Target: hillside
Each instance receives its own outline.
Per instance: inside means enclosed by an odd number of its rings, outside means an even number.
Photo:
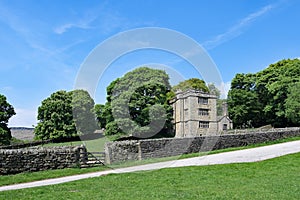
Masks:
[[[21,140],[27,140],[32,141],[34,137],[34,132],[33,134],[34,128],[18,127],[12,127],[10,128],[11,132],[13,138],[14,137]]]

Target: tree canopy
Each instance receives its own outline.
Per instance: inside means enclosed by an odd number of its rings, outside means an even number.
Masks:
[[[207,87],[205,82],[203,80],[196,78],[192,78],[181,82],[173,87],[172,89],[175,93],[177,90],[186,91],[189,89],[199,90],[205,92],[209,92],[209,88]]]
[[[221,93],[219,89],[212,83],[210,83],[207,85],[209,93],[217,96],[218,99],[220,99]]]
[[[97,117],[102,120],[102,124],[106,124],[105,136],[111,136],[115,139],[126,137],[144,138],[155,137],[163,137],[174,136],[172,121],[172,108],[168,103],[167,94],[170,90],[169,78],[165,71],[145,67],[141,67],[125,74],[124,76],[113,81],[111,83],[107,88],[107,103],[103,106],[97,106],[96,109]]]
[[[271,65],[267,68],[255,74],[237,74],[231,82],[231,88],[228,95],[229,114],[234,123],[235,127],[257,127],[270,124],[276,127],[299,126],[300,124],[299,117],[299,110],[298,110],[300,102],[298,85],[299,87],[300,65],[300,60],[296,59],[292,60],[288,59],[289,60],[283,60]]]
[[[38,119],[39,121],[34,131],[37,139],[57,139],[68,138],[83,134],[93,133],[95,130],[95,116],[92,111],[94,105],[94,101],[86,91],[82,90],[75,90],[70,92],[62,91],[58,91],[54,93],[49,97],[42,101],[41,105],[38,109]]]
[[[16,114],[14,110],[13,106],[8,103],[6,98],[4,95],[0,94],[0,145],[5,145],[10,144],[10,141],[12,137],[11,134],[10,130],[7,126],[8,121],[12,116]]]

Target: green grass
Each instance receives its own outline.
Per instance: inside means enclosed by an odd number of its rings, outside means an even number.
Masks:
[[[130,161],[123,163],[116,164],[100,167],[85,169],[74,168],[55,170],[50,170],[38,172],[30,172],[22,173],[14,175],[10,175],[0,176],[0,186],[7,185],[15,184],[47,179],[52,178],[56,178],[66,176],[86,173],[106,170],[112,168],[117,168],[133,166],[153,163],[174,160],[188,158],[200,156],[205,155],[213,154],[238,150],[245,149],[273,144],[282,143],[284,142],[300,140],[300,137],[295,137],[291,138],[288,138],[275,141],[258,144],[241,147],[224,149],[220,150],[210,151],[212,152],[195,153],[163,158],[156,158],[138,161]],[[68,143],[60,143],[67,146]],[[71,143],[75,146],[77,144]],[[95,144],[97,142],[94,140]]]
[[[85,145],[87,147],[88,151],[93,152],[103,152],[104,150],[104,143],[110,141],[107,138],[103,137],[104,138],[93,139],[95,140],[80,141],[76,141],[60,143],[50,143],[41,145],[39,145],[44,147],[59,146],[74,146]]]
[[[299,199],[300,193],[300,189],[299,185],[300,179],[300,153],[297,153],[265,161],[254,163],[232,164],[195,167],[188,167],[164,169],[159,170],[134,173],[118,174],[114,174],[56,185],[13,191],[0,192],[0,199],[91,199],[126,199],[198,199],[276,199],[280,200],[285,199]]]
[[[101,171],[109,169],[108,167],[104,166],[99,166],[101,167],[85,168],[82,169],[78,168],[70,168],[54,170],[49,170],[37,172],[26,172],[13,175],[10,175],[0,176],[0,186],[9,185],[20,183],[23,183],[35,181],[61,177],[73,175],[78,174],[82,174],[92,172]]]

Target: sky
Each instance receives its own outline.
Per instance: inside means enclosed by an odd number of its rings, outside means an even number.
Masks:
[[[283,59],[300,58],[300,29],[299,25],[300,13],[300,0],[191,0],[187,1],[179,0],[126,0],[122,1],[68,0],[0,0],[0,93],[6,96],[9,103],[12,104],[17,114],[10,119],[8,127],[34,127],[37,122],[37,110],[43,100],[58,90],[73,90],[75,82],[83,62],[97,46],[106,40],[122,32],[137,28],[154,27],[170,29],[186,35],[201,45],[206,51],[216,65],[222,78],[226,92],[230,86],[230,82],[237,73],[253,73],[262,70],[271,64]],[[149,49],[132,52],[124,55],[112,62],[99,82],[94,97],[96,103],[105,103],[106,93],[105,89],[110,82],[139,66],[163,66],[174,69],[180,76],[170,76],[172,86],[182,80],[195,77],[200,78],[195,73],[191,64],[177,55],[156,49]],[[226,97],[225,91],[222,97]]]

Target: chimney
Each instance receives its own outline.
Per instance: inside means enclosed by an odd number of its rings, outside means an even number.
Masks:
[[[227,102],[223,102],[222,105],[223,116],[228,116],[228,107]]]

